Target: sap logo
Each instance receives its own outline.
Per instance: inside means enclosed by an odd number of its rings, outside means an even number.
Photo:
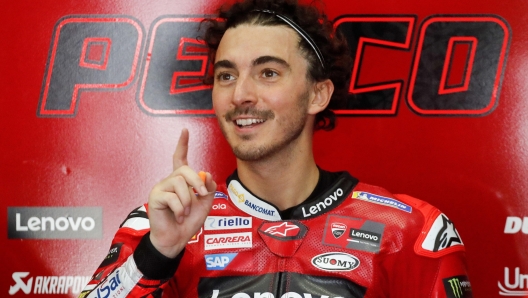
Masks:
[[[303,206],[302,208],[302,212],[304,217],[309,217],[315,215],[329,207],[335,202],[342,196],[344,192],[341,188],[339,188],[333,193],[335,194],[331,195],[323,200],[318,202],[314,205],[313,205],[308,208],[309,212],[308,214]]]
[[[499,282],[498,284],[499,290],[499,294],[502,296],[528,296],[528,274],[520,274],[520,268],[516,267],[514,271],[514,275],[513,279],[510,279],[510,275],[509,268],[505,266],[504,273],[504,285]]]
[[[238,293],[232,296],[231,298],[275,298],[275,297],[272,293],[268,292],[255,292],[252,296],[248,294],[244,293]],[[317,297],[311,294],[307,293],[300,294],[295,292],[288,292],[283,294],[283,295],[279,297],[277,295],[277,298],[317,298]],[[220,291],[218,290],[214,290],[213,289],[212,298],[216,298],[223,297],[225,296],[220,296]],[[330,297],[326,295],[323,295],[319,297],[322,298],[345,298],[343,297]]]
[[[205,255],[206,266],[207,270],[222,270],[236,257],[237,253],[230,253],[226,254],[219,254]]]
[[[121,294],[123,294],[125,289],[124,288],[121,284],[121,282],[119,276],[119,270],[117,270],[109,276],[108,277],[106,281],[102,284],[100,288],[97,288],[96,295],[97,293],[97,298],[117,297]]]
[[[527,234],[528,234],[528,217],[524,217],[522,220],[520,217],[509,216],[511,217],[507,217],[504,232],[506,234],[513,234],[517,233],[522,230],[522,233]]]
[[[13,280],[15,281],[15,285],[11,285],[9,289],[9,295],[15,295],[20,290],[26,294],[77,294],[81,292],[83,286],[87,284],[91,278],[90,276],[37,276],[28,278],[25,283],[23,279],[29,276],[30,272],[14,272],[12,275]]]
[[[212,209],[215,210],[225,210],[227,208],[226,204],[216,204],[212,206]]]
[[[351,271],[357,268],[360,263],[359,259],[352,255],[344,253],[336,252],[331,252],[318,255],[312,258],[312,264],[316,267],[323,270],[328,271]]]

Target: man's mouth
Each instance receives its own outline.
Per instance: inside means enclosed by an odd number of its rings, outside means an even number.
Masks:
[[[249,118],[247,119],[236,119],[235,122],[238,127],[244,127],[251,126],[257,124],[263,123],[266,120],[253,118]]]

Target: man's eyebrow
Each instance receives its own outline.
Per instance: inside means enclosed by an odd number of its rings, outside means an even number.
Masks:
[[[232,68],[232,69],[236,68],[236,65],[232,62],[228,60],[219,60],[221,61],[217,61],[214,65],[214,70],[218,69],[219,68]]]
[[[254,60],[253,61],[253,66],[255,66],[263,64],[270,62],[272,62],[280,64],[287,68],[290,68],[290,65],[284,60],[278,57],[272,56],[261,56]]]

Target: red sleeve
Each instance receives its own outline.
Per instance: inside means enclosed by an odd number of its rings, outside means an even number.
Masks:
[[[136,297],[160,297],[169,279],[173,277],[183,253],[174,259],[169,259],[157,251],[151,244],[149,236],[149,223],[146,210],[148,206],[144,205],[132,211],[120,227],[113,239],[109,252],[92,277],[90,281],[81,294],[79,298]],[[178,297],[175,293],[171,293],[171,297]]]
[[[423,224],[409,231],[409,244],[399,252],[389,256],[383,261],[387,276],[387,282],[391,297],[423,297],[446,298],[464,298],[473,297],[466,266],[464,245],[454,225],[447,217],[436,208],[422,201],[418,202],[413,206],[423,214]],[[402,195],[397,195],[400,199],[408,201],[409,197]]]

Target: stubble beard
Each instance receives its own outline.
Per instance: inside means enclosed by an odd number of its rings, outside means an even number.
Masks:
[[[298,104],[295,110],[295,113],[291,114],[291,117],[280,123],[279,126],[284,128],[284,136],[280,139],[274,139],[274,142],[257,146],[249,146],[244,142],[237,146],[233,145],[229,138],[221,119],[219,119],[220,127],[223,134],[226,139],[231,146],[233,152],[238,159],[244,161],[264,161],[284,150],[291,150],[290,145],[296,141],[303,131],[307,120],[308,99],[309,95],[308,90],[298,97]],[[274,115],[272,111],[257,111],[256,109],[246,108],[244,114],[257,116],[262,115],[269,115],[265,120],[274,119]],[[241,115],[240,110],[235,109],[235,110],[227,114],[226,121],[233,115]],[[244,141],[250,141],[254,136],[243,136],[240,138]]]

